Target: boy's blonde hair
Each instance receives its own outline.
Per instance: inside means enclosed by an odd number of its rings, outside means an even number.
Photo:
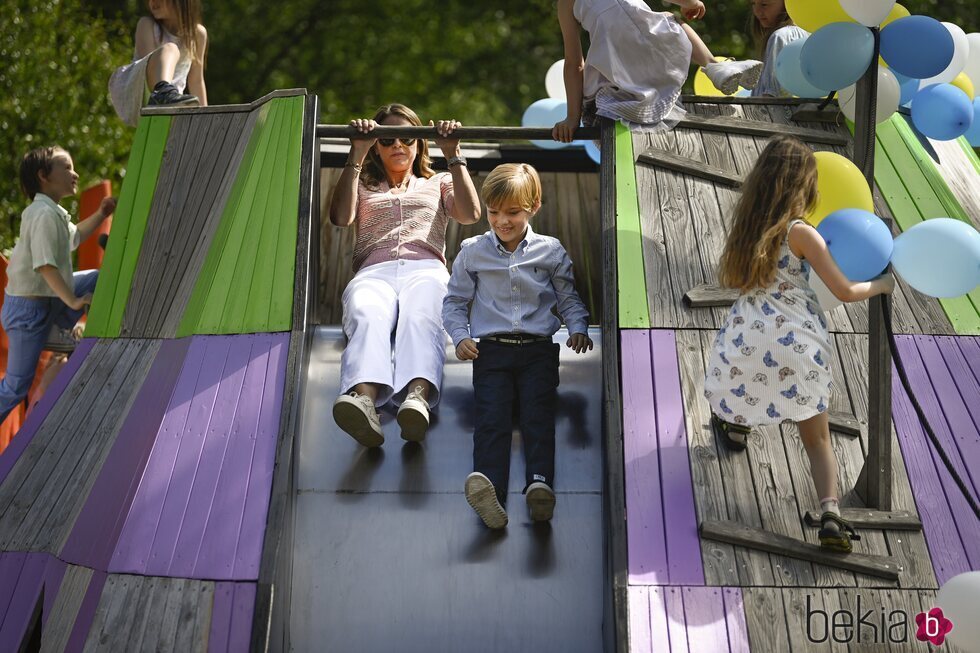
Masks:
[[[542,193],[540,178],[535,168],[530,165],[509,163],[499,165],[492,170],[484,181],[481,192],[482,198],[487,206],[497,208],[509,201],[515,202],[528,211],[532,211],[540,205]]]
[[[745,292],[770,285],[776,277],[777,259],[790,222],[795,219],[802,219],[817,200],[817,175],[816,160],[811,149],[796,138],[780,135],[771,139],[743,183],[741,196],[735,208],[734,220],[720,262],[719,281],[724,286]]]

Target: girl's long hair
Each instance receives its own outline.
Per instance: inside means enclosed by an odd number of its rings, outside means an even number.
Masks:
[[[177,25],[175,36],[179,39],[183,47],[187,49],[193,59],[203,65],[202,53],[198,52],[197,41],[197,26],[202,24],[201,0],[166,0],[174,12]]]
[[[764,28],[754,14],[755,13],[751,13],[748,20],[749,24],[748,29],[752,37],[760,60],[764,59],[767,45],[770,37],[777,30],[786,26],[795,24],[789,15],[784,5],[783,9],[776,24],[768,28]]]
[[[386,180],[387,176],[381,159],[374,146],[372,147],[360,176],[368,187],[378,187],[382,180]],[[378,123],[393,115],[401,117],[409,121],[411,125],[422,126],[422,122],[414,111],[405,105],[394,103],[381,106],[376,112],[373,119]],[[429,178],[435,174],[431,167],[431,162],[428,152],[427,140],[420,137],[417,141],[416,156],[411,170],[416,177]]]
[[[817,175],[816,160],[810,148],[797,139],[786,136],[776,136],[767,145],[742,185],[742,193],[735,209],[734,221],[721,258],[718,281],[724,286],[745,292],[770,285],[775,280],[777,259],[790,221],[802,218],[817,201]]]

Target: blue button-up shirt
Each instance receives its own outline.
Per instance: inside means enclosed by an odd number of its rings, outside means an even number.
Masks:
[[[492,231],[463,241],[455,261],[443,305],[443,324],[456,346],[464,339],[503,333],[520,333],[550,337],[560,329],[561,321],[552,313],[555,306],[564,320],[570,334],[587,334],[588,312],[575,290],[571,260],[557,238],[536,234],[529,225],[526,234],[513,253],[507,250]],[[467,305],[472,299],[472,308],[467,320]]]

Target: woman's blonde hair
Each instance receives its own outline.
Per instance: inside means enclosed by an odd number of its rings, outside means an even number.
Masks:
[[[192,58],[203,66],[203,53],[198,52],[197,41],[197,26],[202,24],[201,0],[166,0],[176,15],[177,30],[174,35],[178,38],[183,46],[190,54]]]
[[[377,187],[387,176],[381,159],[374,146],[369,153],[361,174],[367,186]],[[396,103],[382,105],[376,112],[373,118],[379,124],[391,116],[398,116],[408,120],[411,125],[421,126],[422,122],[415,112],[407,106]],[[429,178],[435,174],[431,167],[431,162],[428,152],[427,139],[420,138],[416,140],[417,146],[416,156],[412,168],[412,172],[416,177]]]
[[[497,208],[510,201],[515,202],[528,211],[532,211],[540,205],[542,194],[540,178],[535,168],[527,164],[508,163],[499,165],[492,170],[484,181],[481,191],[482,198],[488,207]]]
[[[768,28],[763,27],[753,12],[749,17],[749,31],[755,44],[759,60],[764,59],[768,40],[775,31],[783,27],[795,24],[786,9],[784,4],[783,11],[781,12],[775,25]]]
[[[742,193],[735,209],[734,221],[721,258],[719,273],[720,284],[745,292],[770,285],[775,280],[777,259],[790,221],[802,218],[817,201],[817,173],[816,160],[810,148],[797,139],[786,136],[776,136],[767,145],[742,185]]]

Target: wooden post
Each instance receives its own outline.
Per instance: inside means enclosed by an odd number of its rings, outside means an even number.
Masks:
[[[883,511],[892,511],[891,367],[892,363],[884,317],[886,311],[891,315],[891,301],[888,296],[880,295],[869,300],[869,443],[866,461],[854,489],[867,507]],[[857,86],[854,138],[854,161],[872,188],[874,183],[874,162],[877,84],[877,64],[880,41],[877,28],[871,28],[876,40],[871,64]]]

